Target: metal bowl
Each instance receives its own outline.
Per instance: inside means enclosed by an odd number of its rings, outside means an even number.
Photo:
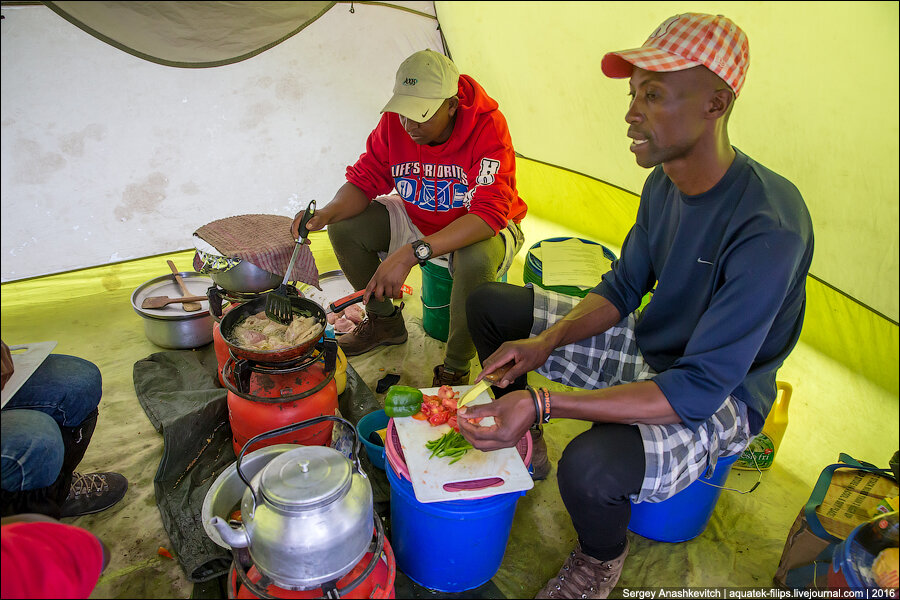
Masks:
[[[209,275],[216,284],[225,290],[235,292],[255,293],[273,289],[280,285],[283,277],[269,272],[245,260],[241,260],[234,266],[226,270],[217,272],[210,272]]]
[[[227,521],[231,513],[240,503],[248,486],[238,476],[235,462],[230,465],[218,476],[209,489],[204,499],[201,510],[201,519],[205,531],[212,541],[223,548],[230,549],[209,521],[216,516]],[[272,460],[286,451],[301,447],[294,444],[278,444],[261,448],[245,455],[241,463],[241,471],[251,480]]]
[[[133,291],[131,299],[132,306],[136,313],[142,317],[146,336],[153,344],[168,349],[191,349],[200,347],[212,342],[214,320],[210,313],[208,300],[201,302],[201,310],[193,312],[185,312],[181,304],[171,304],[159,309],[144,309],[140,307],[145,298],[155,296],[182,297],[182,292],[174,280],[173,275],[169,274],[149,280]],[[186,287],[192,295],[206,295],[208,288],[212,286],[212,280],[207,276],[194,272],[181,272]]]

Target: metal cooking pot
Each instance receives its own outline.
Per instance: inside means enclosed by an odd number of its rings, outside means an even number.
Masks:
[[[248,441],[235,464],[235,471],[246,486],[241,503],[242,525],[234,529],[220,516],[213,516],[209,522],[223,541],[234,549],[247,548],[257,570],[282,588],[296,590],[314,589],[337,580],[356,566],[369,549],[373,537],[374,511],[371,485],[359,464],[360,443],[354,427],[342,417],[322,416],[261,434]],[[242,465],[246,450],[260,440],[278,436],[327,420],[340,422],[354,434],[353,464],[338,450],[323,446],[301,446],[281,452],[272,451],[273,458],[249,481]],[[207,494],[217,494],[218,478]]]
[[[223,340],[230,349],[235,357],[268,364],[278,364],[302,357],[318,342],[318,337],[299,345],[284,349],[268,351],[257,351],[244,348],[238,345],[234,336],[234,328],[247,317],[265,310],[267,295],[263,296],[236,306],[224,314],[220,323],[220,330]],[[325,309],[309,299],[291,296],[290,299],[294,315],[313,316],[324,327],[326,323]]]
[[[189,349],[201,347],[212,342],[214,321],[209,309],[209,301],[201,301],[201,311],[185,312],[181,304],[171,304],[159,309],[144,309],[140,307],[145,298],[157,296],[179,297],[183,295],[172,274],[167,274],[150,280],[135,289],[131,297],[132,306],[135,312],[142,317],[146,336],[150,341],[158,346],[169,349]],[[207,276],[194,272],[179,273],[191,295],[204,296],[213,281]]]

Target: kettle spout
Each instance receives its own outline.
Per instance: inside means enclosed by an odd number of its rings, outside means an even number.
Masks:
[[[209,522],[216,530],[224,542],[224,543],[233,548],[243,548],[249,546],[249,540],[243,526],[236,529],[229,526],[227,522],[216,515]]]

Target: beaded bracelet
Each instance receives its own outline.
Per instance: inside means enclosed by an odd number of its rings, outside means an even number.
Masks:
[[[539,390],[543,396],[543,401],[542,416],[540,422],[545,424],[549,423],[551,416],[551,409],[550,392],[545,388],[540,388]]]
[[[538,396],[538,392],[534,388],[530,386],[525,386],[531,395],[534,402],[536,414],[536,418],[535,423],[540,423],[542,418],[542,405],[540,400]]]

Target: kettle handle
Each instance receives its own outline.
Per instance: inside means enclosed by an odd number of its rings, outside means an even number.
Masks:
[[[341,417],[330,415],[325,415],[284,426],[258,435],[250,439],[243,447],[237,459],[236,468],[238,475],[245,485],[250,489],[254,504],[253,509],[254,513],[259,504],[259,500],[249,481],[241,469],[241,463],[244,456],[252,445],[261,440],[279,436],[326,421],[334,421],[345,425],[353,432],[354,442],[352,459],[358,472],[362,473],[359,456],[360,452],[360,442],[357,430],[350,422]]]

